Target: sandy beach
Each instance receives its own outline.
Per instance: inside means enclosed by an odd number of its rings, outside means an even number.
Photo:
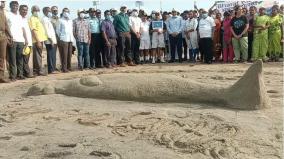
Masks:
[[[245,110],[231,109],[210,104],[157,103],[80,98],[67,96],[59,94],[36,96],[26,96],[28,89],[33,85],[43,81],[73,79],[88,76],[111,74],[155,74],[159,79],[159,74],[167,74],[192,80],[202,84],[217,86],[227,88],[239,80],[251,64],[221,64],[205,65],[201,64],[195,65],[185,64],[165,64],[147,65],[114,69],[102,69],[83,71],[76,71],[66,74],[57,74],[6,84],[0,84],[0,158],[7,159],[33,159],[46,158],[87,159],[91,158],[102,159],[236,159],[283,159],[283,63],[264,63],[264,81],[272,107],[261,110]],[[238,100],[243,100],[241,95]]]

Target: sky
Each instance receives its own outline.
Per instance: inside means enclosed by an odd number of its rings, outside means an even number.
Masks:
[[[70,9],[71,13],[71,17],[74,18],[78,15],[76,15],[78,9],[88,9],[92,7],[94,7],[93,2],[93,0],[19,0],[18,2],[21,4],[25,4],[29,6],[30,7],[33,5],[37,5],[41,8],[48,6],[54,6],[54,5],[59,7],[59,11],[60,13],[62,9],[66,7]],[[163,11],[171,11],[173,8],[181,12],[185,10],[190,10],[194,8],[194,0],[141,0],[139,1],[143,1],[144,5],[141,8],[145,10],[148,14],[153,10],[158,11],[162,10]],[[129,8],[132,9],[137,8],[139,7],[135,5],[136,0],[96,0],[99,1],[99,5],[96,7],[99,9],[103,12],[103,11],[111,8],[115,8],[119,10],[120,6],[125,5]],[[203,8],[208,9],[213,5],[215,1],[211,0],[196,0],[196,4],[199,8]],[[6,3],[6,9],[10,10],[9,9],[9,4],[11,0],[7,0]],[[284,4],[284,0],[279,0],[280,4]]]
[[[37,5],[41,8],[48,6],[52,6],[54,5],[58,6],[60,11],[64,8],[66,7],[70,9],[71,13],[74,17],[75,16],[77,11],[79,8],[88,9],[95,6],[93,6],[93,1],[91,0],[19,0],[18,2],[21,4],[26,4],[30,7],[33,5]],[[164,11],[170,11],[174,8],[181,11],[185,10],[189,10],[194,8],[194,1],[192,0],[141,0],[144,4],[141,8],[145,10],[148,14],[153,10],[160,11],[161,9]],[[113,8],[119,9],[121,5],[125,5],[129,8],[134,9],[134,8],[138,8],[135,4],[135,0],[99,0],[98,10],[99,8],[103,11],[108,9]],[[200,0],[196,2],[198,7],[201,8],[210,8],[214,3],[214,1],[210,0]],[[11,0],[7,0],[6,3],[6,9],[9,9],[9,4]]]

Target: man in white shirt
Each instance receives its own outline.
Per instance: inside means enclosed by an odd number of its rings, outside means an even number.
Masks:
[[[24,29],[24,25],[22,17],[18,13],[18,11],[19,5],[17,1],[12,1],[11,0],[10,5],[11,12],[8,12],[6,16],[8,21],[8,25],[10,29],[13,39],[13,43],[8,46],[8,51],[9,71],[9,77],[11,81],[15,81],[17,79],[21,80],[26,78],[23,75],[23,48],[28,45],[28,40],[27,42],[26,34]]]
[[[140,29],[140,45],[139,50],[140,48],[140,62],[142,62],[143,63],[144,61],[147,62],[149,61],[149,51],[151,43],[150,38],[149,29],[150,31],[150,23],[147,19],[147,15],[145,12],[142,16],[141,14],[142,18],[142,21]]]
[[[199,27],[200,45],[200,50],[204,56],[204,62],[208,64],[211,64],[213,59],[213,42],[215,26],[215,22],[213,18],[209,16],[207,11],[203,10],[201,16],[201,18],[199,22]]]
[[[47,52],[47,57],[48,73],[51,74],[56,70],[56,47],[57,41],[55,32],[54,27],[52,23],[50,18],[52,17],[51,9],[48,7],[44,7],[43,10],[44,17],[42,18],[42,22],[45,29],[46,34],[48,39],[49,40],[45,41],[45,44]]]
[[[60,46],[61,52],[60,50],[61,56],[61,67],[62,72],[66,73],[70,71],[71,71],[71,60],[73,49],[73,42],[75,42],[75,39],[73,35],[73,23],[71,19],[70,18],[70,12],[68,8],[64,8],[62,13],[62,17],[59,22],[59,26],[56,31],[59,37],[60,41]]]
[[[140,64],[139,54],[140,38],[141,34],[140,36],[141,21],[142,22],[140,18],[138,16],[138,11],[135,9],[134,9],[129,19],[130,30],[131,32],[131,49],[133,53],[135,63],[138,64]]]
[[[195,18],[194,17],[193,11],[189,11],[189,20],[186,22],[185,27],[185,35],[187,44],[189,49],[190,61],[192,62],[196,62],[196,56],[198,52],[198,33],[197,35],[198,20]]]
[[[25,30],[28,43],[27,47],[29,48],[30,52],[24,55],[23,56],[23,73],[24,77],[28,78],[32,78],[32,77],[29,65],[29,61],[32,48],[33,44],[32,40],[32,36],[28,21],[29,21],[27,14],[28,12],[28,6],[26,5],[20,5],[19,11],[23,21],[24,26],[24,30]]]

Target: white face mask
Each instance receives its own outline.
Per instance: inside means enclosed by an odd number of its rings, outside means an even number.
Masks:
[[[85,14],[84,13],[80,13],[79,16],[82,20],[85,16]]]
[[[64,12],[63,15],[63,17],[68,18],[69,18],[69,13],[68,12]]]
[[[138,12],[134,12],[131,14],[135,17],[138,17]]]
[[[38,17],[40,12],[35,12],[34,11],[33,16]]]
[[[51,18],[52,17],[52,13],[50,11],[47,16],[47,17]]]

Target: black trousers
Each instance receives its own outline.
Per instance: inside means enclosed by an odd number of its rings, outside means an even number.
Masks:
[[[184,47],[183,52],[184,56],[184,60],[188,60],[188,55],[187,57],[188,53],[188,47],[186,41],[186,40],[184,37],[182,41],[183,45],[183,49]]]
[[[106,65],[106,56],[104,52],[104,41],[102,36],[101,33],[92,33],[91,36],[91,41],[89,53],[90,59],[90,67],[94,68],[97,67],[103,67],[101,66]]]
[[[119,33],[118,40],[118,64],[121,64],[125,62],[125,61],[128,62],[132,62],[131,44],[131,34],[129,32],[125,32],[123,33]]]
[[[213,42],[212,38],[200,38],[200,50],[203,55],[204,55],[204,59],[205,63],[211,63],[213,59]]]
[[[139,55],[140,39],[138,39],[134,33],[131,33],[131,49],[133,54],[133,58],[136,64],[138,64],[140,62]]]
[[[56,50],[57,46],[56,45],[46,44],[47,56],[48,72],[49,73],[51,73],[55,71],[56,69]]]
[[[248,59],[249,61],[252,57],[252,53],[253,43],[253,33],[248,33]]]
[[[23,55],[23,74],[26,78],[27,77],[31,75],[29,64],[30,54],[26,55]]]
[[[171,54],[171,60],[174,61],[175,59],[176,49],[178,53],[179,62],[180,61],[182,61],[182,35],[181,33],[179,34],[175,37],[174,37],[171,35],[169,35]]]
[[[23,53],[24,43],[22,42],[14,42],[13,46],[9,46],[8,48],[8,52],[9,68],[9,76],[11,79],[15,79],[17,77],[22,77],[23,75]]]

